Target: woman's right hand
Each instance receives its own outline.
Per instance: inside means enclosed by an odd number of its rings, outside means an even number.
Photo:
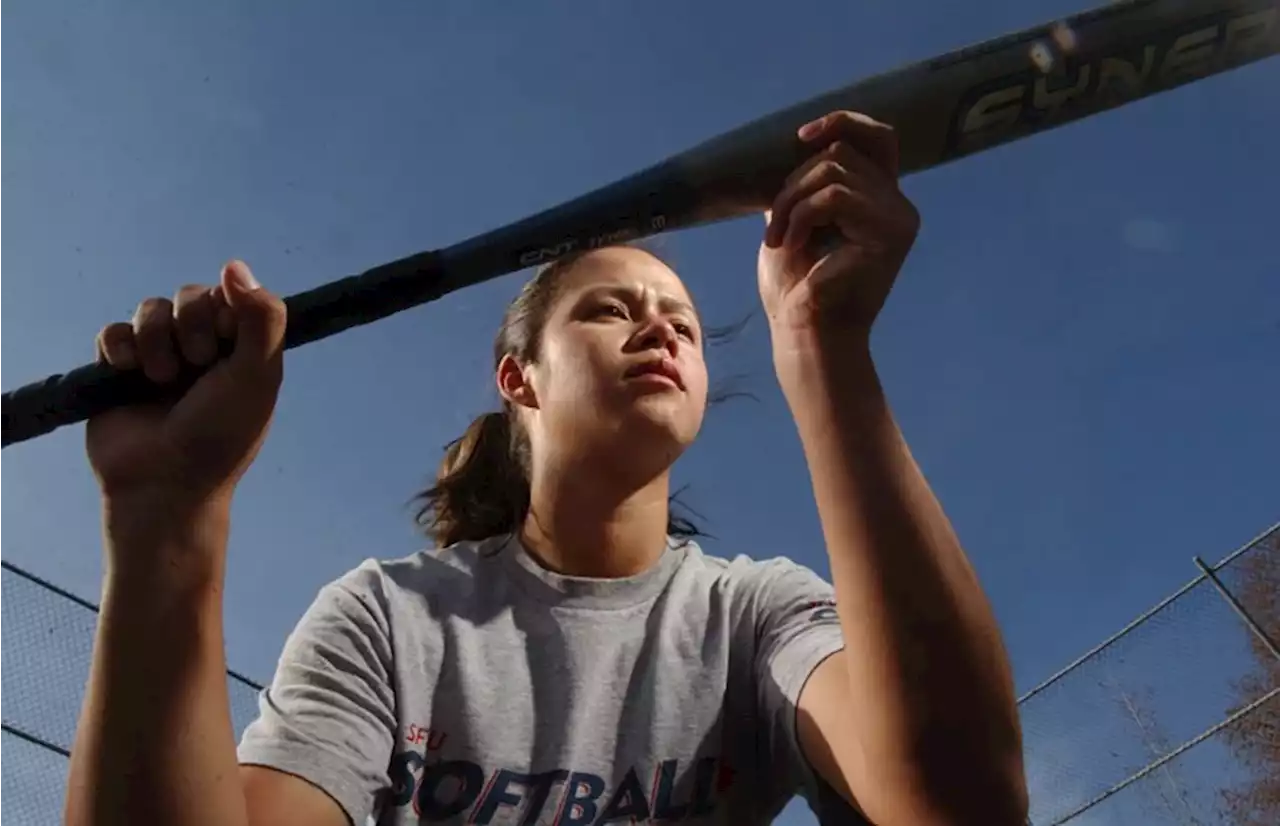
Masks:
[[[132,320],[103,327],[96,340],[98,358],[122,370],[142,370],[151,381],[163,384],[175,380],[183,364],[211,367],[180,398],[168,403],[117,408],[92,418],[87,425],[87,451],[107,506],[145,511],[145,520],[197,517],[201,509],[229,507],[232,490],[257,454],[267,432],[282,379],[286,307],[280,299],[259,286],[245,263],[234,261],[224,266],[218,286],[184,286],[173,299],[151,298],[141,302]],[[232,353],[219,361],[219,343],[233,343]]]

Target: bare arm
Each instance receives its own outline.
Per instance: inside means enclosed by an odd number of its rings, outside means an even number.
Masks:
[[[222,601],[231,499],[239,479],[252,462],[265,438],[283,375],[283,344],[287,311],[282,300],[261,287],[243,261],[225,264],[216,286],[187,285],[172,298],[144,298],[131,321],[106,325],[95,340],[99,360],[120,370],[140,370],[152,383],[170,383],[185,362],[208,370],[171,405],[120,408],[92,418],[86,426],[86,451],[103,493],[105,582],[87,689],[71,756],[64,819],[67,826],[155,823],[170,826],[340,826],[348,820],[336,802],[302,780],[265,769],[239,769],[226,687]],[[230,357],[215,362],[221,342],[235,342]]]
[[[845,651],[815,669],[797,700],[799,736],[810,763],[878,825],[1025,824],[1026,802],[1018,719],[1009,666],[993,615],[955,535],[894,422],[870,356],[869,336],[920,229],[920,214],[899,188],[898,142],[892,128],[859,113],[839,111],[804,125],[796,135],[814,151],[789,177],[770,210],[758,260],[758,280],[773,342],[775,369],[797,425],[807,460],[832,572]]]
[[[846,650],[817,668],[800,698],[799,732],[806,754],[829,783],[851,797],[876,824],[1024,824],[1027,804],[1021,757],[1021,738],[1010,668],[993,614],[955,534],[895,425],[862,337],[807,348],[807,357],[779,370],[807,458],[831,566]]]
[[[229,707],[223,639],[222,570],[229,518],[227,506],[205,509],[190,519],[168,520],[140,503],[138,507],[107,507],[105,518],[109,557],[121,561],[108,570],[86,694],[70,762],[65,817],[66,826],[112,826],[116,824],[161,823],[177,826],[303,826],[344,826],[348,821],[339,806],[322,791],[299,779],[267,769],[239,769]],[[164,565],[145,564],[153,560],[168,560]]]

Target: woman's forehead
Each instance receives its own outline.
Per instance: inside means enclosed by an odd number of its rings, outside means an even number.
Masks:
[[[628,247],[617,247],[598,250],[586,255],[571,268],[565,286],[574,291],[585,291],[602,287],[622,288],[638,292],[654,292],[663,297],[668,297],[692,304],[692,300],[687,289],[677,274],[661,260],[645,250]]]

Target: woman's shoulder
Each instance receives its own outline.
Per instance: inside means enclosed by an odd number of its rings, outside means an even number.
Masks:
[[[784,556],[758,557],[742,553],[731,556],[723,556],[706,553],[695,543],[688,543],[683,568],[713,594],[719,594],[730,599],[754,604],[761,600],[770,601],[795,594],[822,595],[830,590],[830,584],[806,565]]]
[[[779,577],[800,576],[817,576],[810,568],[785,556],[757,557],[742,552],[729,557],[708,553],[695,542],[690,541],[686,543],[686,564],[706,575],[719,579],[734,581],[766,581]]]
[[[485,540],[460,542],[442,549],[424,549],[404,556],[392,558],[368,558],[333,582],[328,586],[350,592],[357,596],[371,596],[381,601],[395,601],[409,597],[419,599],[443,593],[455,598],[471,592],[479,571],[501,546],[502,537]]]

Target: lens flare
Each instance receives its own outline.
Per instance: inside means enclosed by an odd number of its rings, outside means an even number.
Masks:
[[[1053,69],[1054,63],[1054,56],[1052,51],[1048,45],[1043,41],[1039,41],[1031,46],[1029,53],[1030,61],[1043,73],[1048,73]]]

